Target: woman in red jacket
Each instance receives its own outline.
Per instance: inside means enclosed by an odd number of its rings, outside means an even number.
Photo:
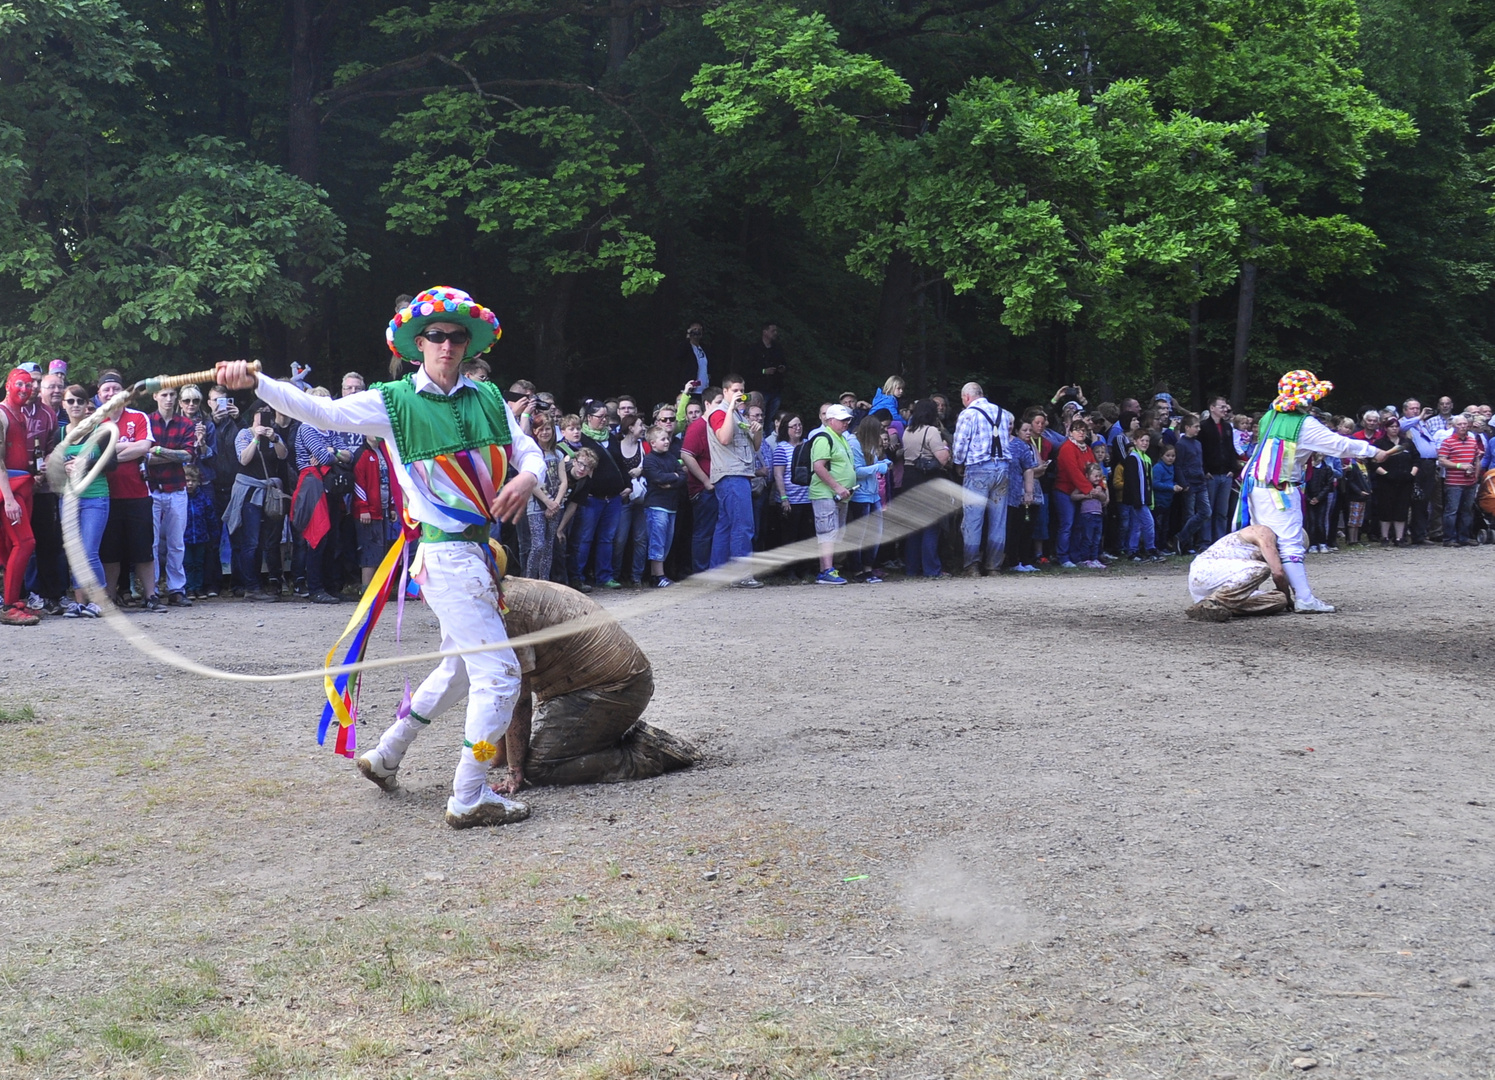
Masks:
[[[1088,423],[1081,419],[1075,419],[1070,424],[1067,441],[1059,448],[1056,459],[1057,469],[1055,505],[1058,513],[1058,532],[1055,541],[1055,558],[1062,567],[1073,568],[1075,564],[1070,557],[1070,542],[1074,522],[1075,504],[1069,495],[1076,490],[1088,491],[1092,488],[1085,474],[1086,467],[1095,461],[1089,442],[1090,434]]]
[[[367,586],[401,527],[402,513],[402,497],[399,484],[390,482],[389,466],[378,437],[369,435],[353,463],[354,485],[352,512],[355,516],[359,559],[363,586]]]

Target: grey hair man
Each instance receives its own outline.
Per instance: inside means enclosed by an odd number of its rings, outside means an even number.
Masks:
[[[1013,421],[1013,414],[987,400],[980,383],[968,382],[961,389],[963,408],[956,421],[952,447],[952,458],[959,468],[963,486],[969,495],[962,517],[964,556],[963,572],[968,576],[980,576],[983,552],[986,572],[995,572],[1002,564],[1005,551],[1009,460],[1007,449]]]

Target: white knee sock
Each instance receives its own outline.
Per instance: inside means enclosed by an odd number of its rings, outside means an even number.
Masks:
[[[385,765],[392,768],[398,766],[410,745],[426,726],[413,713],[399,719],[384,732],[377,747],[378,754]]]
[[[1283,566],[1284,572],[1292,587],[1296,599],[1308,600],[1313,598],[1312,588],[1309,584],[1304,564],[1302,562],[1284,561]]]
[[[454,798],[461,804],[470,805],[477,803],[488,781],[488,765],[475,759],[471,749],[463,748],[454,776],[453,787]]]

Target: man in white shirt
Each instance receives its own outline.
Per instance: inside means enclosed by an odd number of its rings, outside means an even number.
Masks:
[[[438,286],[414,297],[390,325],[386,336],[392,351],[421,365],[413,377],[335,399],[316,397],[251,371],[243,361],[218,364],[218,382],[232,390],[252,389],[277,411],[319,428],[380,437],[387,444],[393,472],[404,491],[407,511],[423,530],[414,572],[423,582],[423,597],[440,621],[443,650],[502,644],[509,640],[501,617],[500,573],[488,544],[491,525],[520,517],[546,466],[541,451],[523,431],[496,387],[460,376],[461,362],[488,349],[498,337],[498,318],[458,290]],[[400,761],[413,740],[442,710],[467,697],[465,734],[445,821],[454,828],[508,823],[528,816],[528,806],[493,792],[486,784],[487,764],[496,758],[520,691],[520,668],[512,649],[505,647],[445,659],[425,680],[375,748],[357,759],[360,771],[384,790],[394,790]],[[453,416],[464,435],[453,442]],[[513,465],[515,476],[505,483],[505,465]]]

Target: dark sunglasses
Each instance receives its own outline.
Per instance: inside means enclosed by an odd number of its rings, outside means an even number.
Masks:
[[[439,345],[449,341],[455,344],[462,345],[470,341],[471,336],[468,331],[460,329],[455,331],[427,330],[423,331],[421,335],[429,342]]]
[[[88,404],[87,400],[85,399],[74,397],[67,397],[63,400],[65,404]]]

